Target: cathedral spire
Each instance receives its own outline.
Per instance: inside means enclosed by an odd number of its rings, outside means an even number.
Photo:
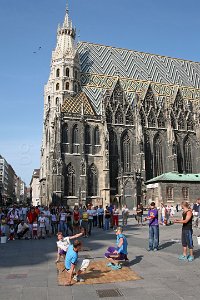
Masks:
[[[68,0],[67,1],[66,5],[65,16],[63,26],[63,27],[68,28],[72,28],[72,23],[69,18],[69,9]]]

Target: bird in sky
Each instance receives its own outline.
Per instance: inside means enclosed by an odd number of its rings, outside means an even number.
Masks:
[[[33,54],[37,54],[39,50],[40,51],[42,48],[40,45],[37,50],[38,51],[33,51]]]

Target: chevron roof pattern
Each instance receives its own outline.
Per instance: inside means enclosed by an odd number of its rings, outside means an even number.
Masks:
[[[153,90],[158,98],[166,97],[166,101],[169,101],[176,94],[178,86],[181,90],[183,97],[189,100],[200,100],[200,63],[174,58],[152,54],[107,46],[84,42],[80,42],[78,45],[78,50],[80,58],[81,68],[81,83],[84,91],[91,101],[97,113],[100,113],[101,100],[106,91],[113,89],[118,79],[120,79],[121,84],[128,98],[134,99],[136,93],[143,97],[148,87],[150,82]]]
[[[200,63],[174,58],[152,54],[130,50],[95,44],[84,42],[79,44],[78,48],[81,64],[81,69],[83,73],[104,74],[113,76],[126,77],[138,80],[148,80],[160,83],[177,84],[185,86],[200,88]]]
[[[61,110],[61,112],[71,114],[76,114],[81,115],[83,111],[84,115],[87,115],[94,116],[95,114],[94,110],[92,107],[90,102],[88,98],[84,92],[82,92],[73,97],[72,97],[69,95],[66,97],[63,103]]]

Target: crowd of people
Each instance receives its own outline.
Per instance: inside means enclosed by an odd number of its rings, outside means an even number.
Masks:
[[[97,227],[104,230],[108,230],[111,228],[119,226],[119,209],[114,205],[106,206],[105,210],[102,205],[94,206],[91,203],[86,206],[81,206],[75,205],[73,209],[69,208],[70,207],[44,206],[28,207],[24,205],[14,205],[11,207],[0,207],[0,236],[8,236],[8,240],[23,239],[45,239],[46,237],[50,237],[60,232],[65,236],[72,235],[79,233],[82,228],[83,232],[83,237],[88,238],[92,233],[92,228]],[[125,204],[122,210],[122,219],[123,226],[127,226],[127,221],[129,214],[129,210]]]

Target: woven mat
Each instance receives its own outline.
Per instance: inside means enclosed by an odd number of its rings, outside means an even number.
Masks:
[[[143,279],[141,277],[136,274],[133,270],[128,267],[123,266],[122,269],[118,270],[113,270],[109,267],[106,266],[107,262],[107,261],[103,260],[99,260],[97,261],[92,261],[89,266],[85,273],[81,274],[81,277],[84,278],[85,282],[81,283],[77,283],[74,281],[71,283],[76,284],[98,284],[109,283],[118,282],[131,281]],[[63,286],[67,285],[69,281],[69,275],[64,268],[64,264],[65,263],[61,262],[57,264],[57,269],[58,275],[57,277],[58,281],[58,285]]]

